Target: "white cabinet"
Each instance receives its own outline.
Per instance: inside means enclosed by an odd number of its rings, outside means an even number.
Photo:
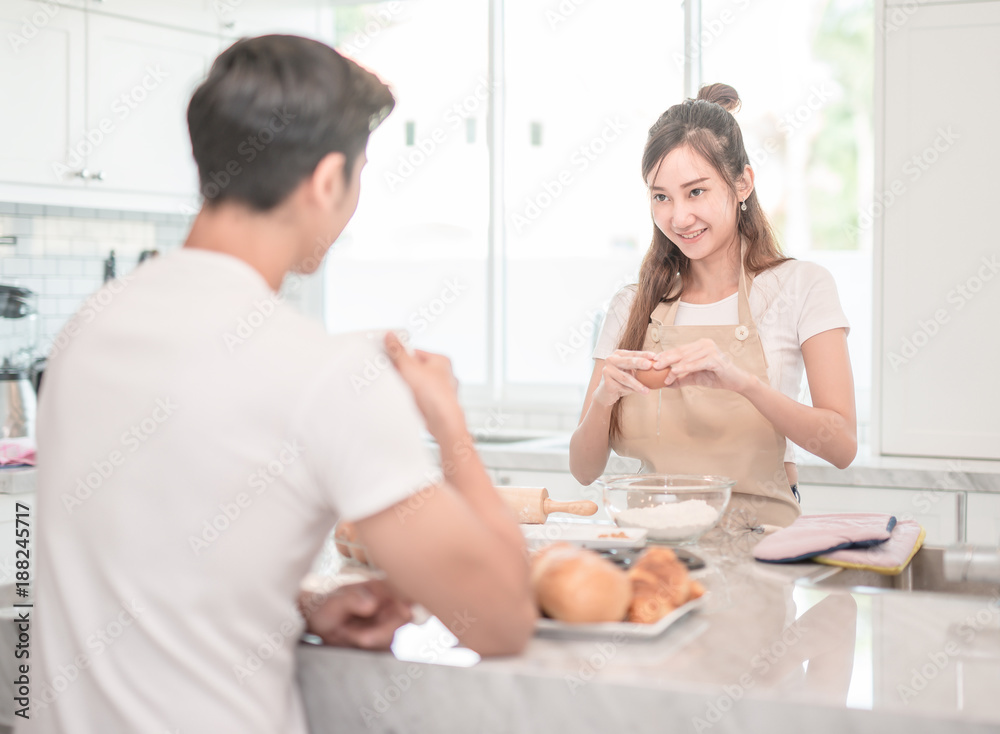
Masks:
[[[321,40],[327,43],[333,43],[335,39],[335,18],[338,11],[337,4],[321,0],[301,0],[285,5],[276,13],[274,0],[217,0],[224,34],[232,38],[252,36],[274,33],[300,35]],[[342,13],[355,11],[349,7],[338,9]]]
[[[926,532],[925,542],[930,545],[949,545],[958,541],[959,500],[956,492],[913,489],[892,489],[863,487],[799,484],[803,514],[816,514],[850,512],[874,512],[892,514],[899,520],[915,520],[923,526]]]
[[[205,32],[195,32],[47,3],[10,0],[0,5],[0,29],[9,42],[0,46],[0,85],[6,105],[0,120],[0,140],[8,141],[0,150],[0,200],[35,203],[177,211],[181,204],[197,198],[198,184],[187,132],[186,109],[191,93],[204,76],[223,43],[214,20]],[[105,10],[150,8],[158,3],[108,2],[95,4]]]
[[[89,17],[87,67],[88,79],[87,130],[109,130],[102,142],[94,147],[85,166],[95,175],[104,174],[100,185],[109,192],[139,192],[180,198],[194,195],[198,188],[196,167],[192,158],[186,120],[187,104],[194,89],[204,78],[219,49],[220,40],[209,36],[94,14]]]
[[[65,165],[68,151],[78,138],[84,117],[85,72],[84,67],[85,41],[83,11],[25,0],[6,0],[0,7],[0,36],[6,41],[0,44],[0,91],[4,108],[0,121],[0,183],[35,185],[83,185],[81,180],[62,179],[54,169],[54,164]]]
[[[951,2],[905,6],[905,22],[890,22],[901,9],[883,8],[883,53],[876,88],[883,90],[884,112],[875,136],[882,152],[877,165],[875,206],[876,270],[881,289],[875,305],[881,311],[879,437],[882,454],[1000,459],[1000,392],[996,384],[996,366],[1000,359],[1000,338],[996,323],[1000,314],[1000,252],[997,247],[995,170],[1000,169],[1000,149],[994,144],[1000,107],[995,81],[1000,77],[1000,2]]]
[[[1000,546],[1000,494],[975,493],[971,492],[967,494],[967,512],[966,539],[969,543],[994,547]]]
[[[224,15],[232,6],[240,4],[241,0],[88,0],[88,8],[96,13],[107,14],[154,24],[214,34],[219,32]]]

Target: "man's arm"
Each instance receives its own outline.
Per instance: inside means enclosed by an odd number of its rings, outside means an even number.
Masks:
[[[360,539],[368,548],[373,561],[386,572],[388,581],[406,597],[421,603],[455,633],[462,643],[484,655],[512,654],[521,651],[532,632],[537,614],[530,589],[524,540],[515,518],[497,494],[472,444],[457,397],[449,360],[441,356],[419,352],[409,355],[391,332],[386,339],[387,350],[400,375],[413,391],[415,400],[440,448],[444,480],[377,514],[355,522]]]

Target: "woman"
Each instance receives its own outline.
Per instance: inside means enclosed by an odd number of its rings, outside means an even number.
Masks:
[[[754,179],[738,125],[731,113],[740,105],[736,91],[725,84],[702,87],[697,98],[671,107],[651,127],[643,155],[642,173],[650,192],[654,237],[640,269],[639,282],[615,294],[594,352],[595,364],[579,424],[570,443],[570,469],[579,482],[590,485],[604,470],[612,447],[620,455],[642,459],[642,472],[721,474],[737,480],[730,507],[744,514],[751,526],[787,526],[800,514],[794,453],[785,438],[842,469],[851,464],[857,449],[853,380],[846,340],[848,328],[831,275],[819,265],[783,257],[754,189]],[[813,405],[798,403],[803,365],[808,381]],[[636,378],[644,372],[667,369],[650,390]]]

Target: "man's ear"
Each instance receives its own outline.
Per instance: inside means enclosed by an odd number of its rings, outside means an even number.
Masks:
[[[748,164],[744,169],[743,173],[740,178],[736,180],[736,191],[740,202],[744,201],[750,196],[754,189],[754,171]]]
[[[345,175],[346,157],[342,152],[331,152],[324,156],[317,165],[311,177],[310,184],[311,193],[317,202],[325,209],[333,210],[337,208],[346,195],[348,187]]]

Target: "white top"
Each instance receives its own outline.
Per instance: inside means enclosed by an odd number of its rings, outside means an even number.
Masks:
[[[695,304],[679,301],[675,318],[675,325],[729,325],[738,323],[738,293],[734,293],[730,296],[717,302],[706,304]]]
[[[818,264],[799,260],[788,260],[755,276],[749,294],[751,315],[758,329],[767,362],[769,385],[795,400],[800,400],[804,367],[800,346],[808,339],[821,332],[836,328],[850,328],[840,303],[835,282],[830,272]],[[605,359],[615,350],[627,320],[636,289],[634,285],[622,289],[612,298],[593,353],[593,359]],[[713,304],[678,304],[675,325],[719,325],[738,323],[737,294]],[[785,462],[795,462],[795,447],[789,440],[786,447]]]
[[[107,285],[87,302],[58,339],[41,394],[38,437],[39,469],[36,590],[31,658],[32,732],[218,732],[306,734],[306,726],[296,682],[293,651],[304,627],[295,603],[301,582],[339,516],[352,520],[379,513],[428,484],[436,470],[420,438],[422,422],[409,390],[387,360],[379,342],[360,335],[333,337],[280,301],[257,272],[233,256],[183,249],[143,264],[133,276]]]

